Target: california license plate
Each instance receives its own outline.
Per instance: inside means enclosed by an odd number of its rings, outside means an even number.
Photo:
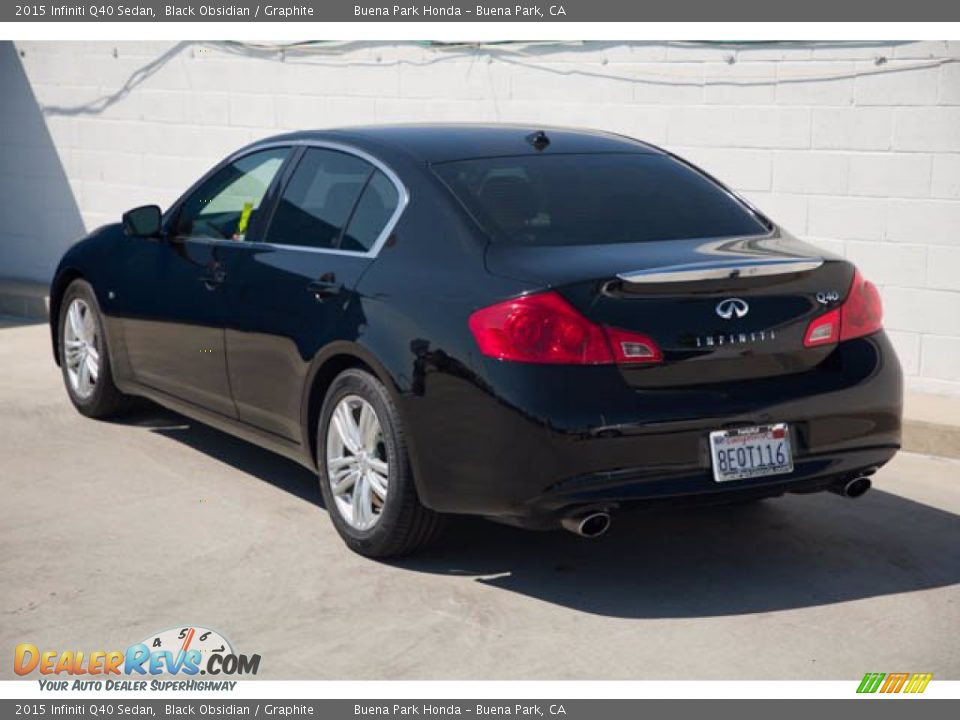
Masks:
[[[738,429],[710,432],[710,441],[714,479],[718,482],[747,479],[793,472],[793,460],[787,423],[777,424],[742,428]]]

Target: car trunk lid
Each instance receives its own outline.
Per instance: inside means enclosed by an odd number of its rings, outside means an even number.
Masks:
[[[557,291],[594,323],[645,334],[655,341],[663,353],[663,362],[655,365],[621,365],[629,384],[645,387],[694,385],[805,372],[824,360],[832,347],[805,348],[804,336],[810,320],[843,302],[854,272],[851,264],[775,230],[762,237],[659,241],[590,246],[528,247],[511,244],[490,244],[486,254],[487,267],[492,273],[535,283]]]

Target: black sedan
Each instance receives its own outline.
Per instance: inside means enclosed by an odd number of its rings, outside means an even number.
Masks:
[[[50,294],[53,346],[71,401],[85,415],[102,418],[121,411],[139,395],[298,461],[317,472],[329,515],[346,543],[362,555],[385,557],[413,551],[436,537],[447,514],[475,514],[530,528],[565,527],[586,537],[602,534],[616,509],[633,502],[745,501],[792,492],[831,490],[854,498],[870,488],[870,477],[900,446],[902,381],[899,363],[882,328],[878,290],[849,262],[792,238],[755,208],[693,165],[650,144],[602,132],[489,125],[364,127],[288,134],[255,143],[221,162],[163,213],[156,205],[137,208],[71,247],[56,270]]]

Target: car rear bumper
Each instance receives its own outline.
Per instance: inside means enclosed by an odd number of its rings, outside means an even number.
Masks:
[[[487,361],[485,378],[438,368],[427,376],[421,396],[405,398],[403,408],[411,433],[411,453],[422,501],[437,511],[495,516],[522,524],[535,524],[586,507],[641,501],[716,500],[822,490],[887,463],[900,446],[902,406],[902,372],[885,333],[841,343],[827,359],[811,371],[774,378],[656,389],[631,387],[614,366],[579,367],[539,366]],[[795,466],[791,474],[722,483],[713,480],[708,440],[710,431],[777,422],[789,423]]]
[[[777,496],[786,493],[807,493],[831,489],[840,490],[844,483],[856,477],[870,474],[890,460],[897,451],[896,447],[873,448],[804,456],[796,460],[793,472],[788,475],[720,483],[714,481],[710,468],[691,468],[687,470],[645,468],[629,469],[570,478],[555,485],[531,500],[516,517],[517,524],[553,524],[554,520],[583,508],[610,508],[633,502],[686,503],[716,502]]]

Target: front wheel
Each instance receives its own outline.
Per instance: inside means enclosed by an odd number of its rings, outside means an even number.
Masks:
[[[384,558],[408,554],[422,548],[436,538],[441,529],[442,517],[423,506],[418,497],[408,459],[402,422],[396,407],[382,383],[370,373],[357,369],[348,369],[335,378],[328,391],[319,417],[317,454],[321,489],[328,512],[340,536],[352,550],[367,557]]]
[[[107,418],[128,409],[131,399],[117,389],[113,381],[104,326],[92,287],[86,281],[78,279],[69,285],[61,301],[58,329],[60,366],[69,398],[78,411],[91,418]]]

